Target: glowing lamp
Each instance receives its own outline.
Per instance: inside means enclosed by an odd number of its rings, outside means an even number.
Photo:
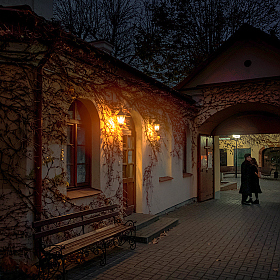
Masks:
[[[124,114],[122,110],[121,109],[117,115],[117,119],[119,124],[122,125],[124,124],[125,120],[125,112]]]
[[[160,124],[159,123],[155,123],[154,126],[155,131],[159,131],[160,127]]]
[[[237,139],[236,140],[240,138],[240,135],[233,135],[233,138]]]
[[[157,118],[153,118],[152,120],[153,126],[155,131],[158,132],[160,128],[160,126],[159,122]]]

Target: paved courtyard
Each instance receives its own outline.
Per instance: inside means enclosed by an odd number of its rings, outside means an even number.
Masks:
[[[186,205],[168,214],[168,217],[179,217],[179,225],[169,231],[154,244],[137,244],[137,248],[133,252],[126,246],[113,250],[108,255],[108,264],[104,267],[100,267],[96,259],[80,265],[68,273],[69,280],[118,279],[122,280],[137,279],[219,279],[280,279],[280,181],[262,179],[260,183],[263,192],[260,196],[260,205],[241,205],[241,195],[235,190],[221,192],[221,199]],[[227,180],[236,180],[234,177]]]

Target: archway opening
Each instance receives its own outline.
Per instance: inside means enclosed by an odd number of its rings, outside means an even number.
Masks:
[[[240,167],[244,159],[244,155],[249,153],[253,157],[257,160],[259,166],[264,176],[272,176],[274,172],[279,170],[280,158],[280,134],[261,134],[239,135],[234,134],[228,135],[219,136],[220,169],[220,171],[228,174],[232,173],[237,177],[240,173]]]
[[[275,106],[257,103],[239,104],[220,111],[210,117],[200,126],[199,133],[211,136],[217,141],[214,141],[214,176],[214,186],[215,198],[219,198],[221,189],[226,185],[230,189],[234,187],[238,189],[240,185],[240,168],[241,164],[244,160],[244,153],[250,153],[256,159],[259,165],[261,173],[261,180],[272,179],[278,180],[278,168],[280,171],[280,112],[279,108]],[[225,184],[235,182],[235,185],[230,186]],[[234,135],[238,135],[238,138],[234,138]]]

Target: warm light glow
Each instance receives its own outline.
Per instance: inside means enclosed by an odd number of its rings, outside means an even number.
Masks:
[[[119,124],[122,125],[125,123],[125,115],[122,111],[121,109],[117,115],[117,119]]]
[[[233,135],[233,138],[238,139],[240,138],[240,135]]]
[[[117,119],[119,124],[123,125],[125,121],[125,116],[119,115],[118,114]]]
[[[159,131],[160,127],[160,125],[158,124],[154,124],[154,127],[155,131]]]
[[[160,137],[157,132],[159,129],[159,124],[158,126],[158,130],[156,130],[155,125],[156,124],[152,124],[150,123],[148,124],[147,124],[146,128],[146,132],[147,136],[150,140],[150,141],[154,142],[155,141],[159,141],[160,139]]]
[[[110,129],[111,130],[115,130],[115,124],[113,119],[112,118],[108,118],[108,126]]]
[[[106,145],[115,143],[117,145],[122,145],[122,127],[119,125],[116,114],[111,114],[113,113],[109,110],[103,111],[101,126],[102,124],[102,132],[104,136]]]
[[[154,132],[151,125],[149,124],[148,123],[146,132],[148,137],[148,138],[152,139],[154,135]]]

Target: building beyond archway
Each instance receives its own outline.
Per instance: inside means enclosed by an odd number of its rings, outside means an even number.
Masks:
[[[278,172],[279,171],[280,161],[280,147],[271,147],[263,150],[261,155],[262,157],[263,166],[269,169],[274,170]]]

